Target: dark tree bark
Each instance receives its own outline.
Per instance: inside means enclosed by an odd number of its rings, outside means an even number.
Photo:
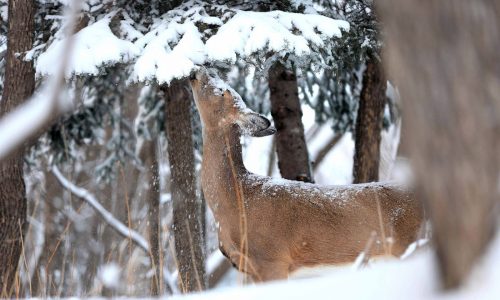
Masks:
[[[275,63],[269,71],[269,83],[271,107],[271,113],[277,130],[276,137],[276,148],[278,159],[278,165],[282,177],[288,179],[309,182],[313,182],[313,180],[307,147],[304,135],[304,128],[302,122],[302,112],[300,102],[298,96],[298,89],[296,76],[294,72],[286,69],[281,63]]]
[[[397,80],[404,106],[403,125],[407,127],[407,143],[416,177],[419,196],[425,201],[433,226],[433,235],[441,277],[444,288],[457,287],[466,277],[477,260],[484,252],[495,230],[498,216],[500,155],[500,50],[500,2],[483,0],[474,1],[460,0],[422,1],[402,0],[384,0],[378,2],[387,38],[386,61],[393,77]]]
[[[355,149],[353,171],[353,183],[360,183],[378,181],[379,177],[380,147],[382,126],[383,126],[383,118],[384,106],[386,102],[386,81],[381,64],[374,57],[367,61],[363,77],[363,84],[360,99],[355,131]]]
[[[196,194],[196,184],[194,160],[194,151],[192,135],[191,114],[191,107],[192,97],[186,80],[172,82],[168,88],[164,88],[166,103],[166,128],[168,147],[168,154],[171,171],[171,189],[173,205],[173,228],[175,239],[175,247],[179,272],[180,289],[185,292],[198,291],[206,289],[206,279],[204,267],[204,242],[202,220],[201,216],[203,204]]]
[[[26,211],[27,207],[23,174],[23,151],[0,162],[0,296],[4,297],[13,296],[14,289],[13,285],[21,251],[21,242],[23,237],[26,219]],[[12,110],[26,99],[31,96],[34,90],[34,70],[32,62],[26,62],[22,60],[23,55],[16,57],[16,53],[22,53],[32,48],[34,33],[34,23],[35,5],[33,0],[9,0],[8,7],[8,39],[4,88],[0,108],[0,116],[3,116]]]
[[[149,238],[151,253],[151,260],[155,271],[151,284],[151,296],[157,296],[162,294],[163,287],[161,258],[160,251],[160,237],[161,227],[160,210],[159,169],[156,151],[156,140],[147,142],[143,146],[148,157],[145,163],[150,184],[147,195],[148,207],[149,229]]]

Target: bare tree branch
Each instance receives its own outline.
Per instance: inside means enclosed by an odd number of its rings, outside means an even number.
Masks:
[[[86,190],[77,186],[72,183],[66,178],[62,174],[56,166],[52,167],[52,172],[56,177],[62,186],[68,190],[73,194],[86,202],[98,212],[99,214],[106,222],[109,225],[124,237],[128,238],[141,248],[147,253],[150,254],[150,247],[148,242],[141,234],[134,230],[128,227],[118,220],[100,204],[96,197]]]
[[[343,134],[335,134],[326,145],[322,147],[318,153],[313,161],[313,171],[316,171],[321,163],[322,163],[329,152],[334,148],[343,136]]]

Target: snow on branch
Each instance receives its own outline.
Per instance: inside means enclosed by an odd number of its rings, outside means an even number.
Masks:
[[[196,65],[202,65],[206,60],[205,46],[202,41],[197,27],[192,22],[187,22],[180,24],[174,21],[167,24],[162,24],[155,30],[147,34],[141,39],[138,40],[138,44],[143,47],[142,54],[137,60],[134,67],[134,78],[140,81],[157,80],[161,83],[167,83],[176,78],[182,78],[187,76],[195,69]],[[169,43],[177,44],[174,48],[169,47]]]
[[[101,66],[114,64],[120,62],[127,62],[139,54],[139,48],[129,41],[123,40],[114,35],[109,26],[109,24],[115,13],[110,13],[98,21],[88,26],[72,36],[74,43],[74,48],[69,61],[68,68],[66,68],[65,77],[69,78],[73,75],[79,75],[86,74],[97,75]],[[46,51],[39,56],[36,66],[37,76],[53,75],[54,71],[54,65],[56,65],[63,53],[66,51],[65,44],[67,37],[53,42]]]
[[[145,238],[140,234],[136,231],[128,227],[115,218],[112,214],[103,207],[96,198],[96,197],[86,190],[75,185],[62,175],[58,168],[54,166],[52,169],[52,173],[54,174],[62,186],[70,191],[74,195],[88,203],[91,207],[95,209],[98,213],[106,222],[108,224],[120,234],[125,237],[130,239],[147,253],[150,254],[150,249],[149,244]]]
[[[262,12],[254,12],[240,11],[218,30],[217,34],[208,39],[206,44],[209,60],[216,61],[228,61],[232,63],[236,62],[237,56],[246,57],[262,51],[281,53],[283,57],[287,52],[298,56],[310,55],[312,46],[321,47],[325,45],[324,41],[336,37],[341,37],[341,30],[349,31],[349,25],[346,21],[336,20],[320,15],[292,13],[280,11]]]
[[[89,74],[94,75],[98,74],[101,67],[110,66],[117,63],[133,63],[131,79],[142,82],[155,81],[161,84],[185,77],[203,65],[232,64],[238,59],[260,62],[271,59],[281,59],[286,57],[305,58],[317,55],[322,51],[329,52],[335,45],[334,37],[341,38],[342,31],[349,31],[349,22],[315,14],[305,14],[280,11],[260,12],[237,10],[224,5],[209,4],[202,1],[186,1],[179,7],[168,12],[155,20],[143,35],[144,27],[140,24],[136,23],[122,11],[115,11],[106,15],[99,20],[73,35],[75,46],[65,76]],[[54,64],[64,52],[62,45],[65,39],[57,39],[37,59],[37,75],[52,75]],[[122,14],[119,28],[121,37],[116,36],[110,29],[110,21]]]
[[[290,54],[300,57],[310,55],[318,48],[322,47],[334,37],[341,37],[342,30],[349,31],[349,24],[345,21],[332,19],[321,15],[290,13],[281,11],[263,12],[236,11],[238,12],[224,24],[209,21],[220,26],[216,34],[208,37],[203,35],[195,25],[195,22],[189,19],[180,24],[178,19],[161,21],[156,28],[138,40],[135,44],[143,50],[135,63],[133,76],[136,80],[143,81],[156,79],[160,83],[168,83],[174,79],[179,79],[188,75],[202,65],[222,62],[231,64],[235,63],[238,57],[244,59],[256,55],[264,57],[270,53],[283,57]],[[203,38],[209,39],[203,44]]]

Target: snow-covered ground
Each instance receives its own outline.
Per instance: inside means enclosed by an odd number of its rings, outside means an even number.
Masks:
[[[173,297],[173,299],[283,299],[291,300],[296,299],[439,299],[500,299],[500,235],[498,235],[481,261],[477,264],[476,268],[460,290],[444,293],[439,290],[438,280],[432,253],[430,250],[424,250],[403,261],[394,259],[386,261],[378,261],[362,269],[355,269],[351,266],[339,267],[332,271],[328,271],[320,277],[304,279],[291,279],[287,281],[259,284],[244,287],[240,286],[220,288],[204,293]]]

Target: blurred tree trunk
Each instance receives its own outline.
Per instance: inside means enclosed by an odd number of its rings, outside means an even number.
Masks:
[[[313,182],[310,161],[304,135],[304,129],[302,121],[302,112],[298,92],[297,80],[294,72],[286,69],[281,63],[276,63],[269,69],[269,84],[271,107],[271,113],[277,130],[276,137],[276,148],[278,159],[278,165],[282,177],[288,179],[309,182]]]
[[[62,199],[55,201],[57,197],[61,197],[62,191],[55,176],[50,172],[45,172],[45,184],[44,191],[42,195],[43,205],[44,242],[44,247],[39,259],[33,275],[32,286],[33,287],[31,296],[46,297],[57,295],[55,284],[51,284],[53,277],[53,269],[62,269],[62,261],[63,255],[61,246],[59,241],[62,230],[57,230],[66,225],[59,222],[61,218],[57,216],[57,211],[62,209]],[[55,207],[55,202],[59,203],[59,207]]]
[[[405,113],[403,120],[410,137],[406,139],[417,181],[418,193],[426,203],[433,225],[433,235],[443,288],[454,288],[462,283],[479,257],[483,254],[494,233],[498,214],[500,155],[500,35],[500,2],[483,0],[476,1],[460,0],[423,1],[403,0],[383,0],[378,3],[387,36],[386,60],[393,77],[398,80]]]
[[[355,149],[353,171],[353,183],[360,183],[378,181],[379,177],[380,149],[381,135],[383,123],[383,114],[386,101],[386,81],[382,67],[380,63],[377,59],[372,57],[367,61],[365,70],[363,76],[363,83],[356,123],[355,134]]]
[[[157,146],[157,141],[156,140],[144,142],[143,149],[147,157],[144,160],[147,171],[147,177],[149,180],[149,188],[147,194],[149,226],[149,239],[151,255],[152,268],[154,269],[154,273],[151,284],[151,296],[157,296],[162,294],[163,281],[162,278],[162,268],[160,251],[160,237],[161,229],[160,206],[160,192],[159,171],[159,167],[156,150]]]
[[[26,219],[27,207],[23,174],[23,150],[19,153],[0,162],[0,297],[14,296],[14,281],[20,255],[22,251],[22,241]],[[33,62],[23,62],[23,55],[16,57],[17,53],[22,53],[33,48],[35,3],[30,0],[9,0],[8,7],[8,38],[4,88],[0,108],[0,116],[4,116],[33,94],[35,84]],[[9,141],[0,141],[4,143]]]
[[[175,239],[175,247],[179,272],[179,281],[181,290],[185,292],[198,291],[205,289],[206,285],[204,257],[204,239],[201,213],[203,204],[196,194],[196,184],[194,158],[194,149],[192,136],[191,113],[191,95],[186,80],[172,82],[169,87],[164,88],[166,103],[166,128],[168,147],[168,154],[171,171],[171,189],[173,205],[173,228]]]

